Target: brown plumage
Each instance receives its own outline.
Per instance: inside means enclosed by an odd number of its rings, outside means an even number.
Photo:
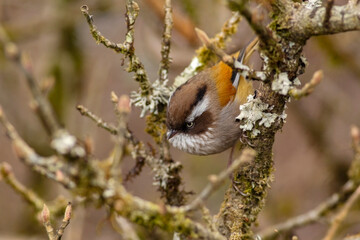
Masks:
[[[206,155],[221,152],[234,145],[236,140],[238,140],[241,134],[239,123],[235,122],[235,118],[239,113],[239,106],[246,101],[247,96],[253,93],[252,83],[247,81],[238,73],[233,73],[233,69],[221,61],[214,66],[201,72],[176,89],[170,99],[167,113],[168,139],[175,147],[193,154]],[[240,59],[241,63],[246,63],[256,47],[257,43],[257,38],[252,43],[248,45]],[[236,77],[239,79],[237,83],[235,81]]]

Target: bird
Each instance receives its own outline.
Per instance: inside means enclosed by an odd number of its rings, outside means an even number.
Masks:
[[[235,70],[221,61],[215,65],[202,71],[177,88],[170,97],[168,103],[166,124],[168,129],[167,134],[167,139],[174,147],[191,154],[198,155],[209,155],[222,152],[234,146],[243,133],[240,128],[240,124],[236,119],[240,112],[239,105],[246,103],[248,96],[254,93],[252,83],[241,76],[241,72]],[[241,64],[246,64],[252,54],[256,50],[258,43],[258,39],[256,38],[244,48],[237,55],[236,61]]]

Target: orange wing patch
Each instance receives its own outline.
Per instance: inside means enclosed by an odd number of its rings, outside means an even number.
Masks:
[[[234,87],[231,82],[232,70],[229,66],[222,62],[219,62],[219,63],[212,67],[211,72],[212,72],[212,76],[211,76],[215,81],[220,103],[221,106],[225,106],[229,101],[233,100],[236,93],[236,89]]]

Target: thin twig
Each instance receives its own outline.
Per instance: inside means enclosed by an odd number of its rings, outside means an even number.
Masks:
[[[168,76],[169,66],[171,62],[171,59],[169,55],[170,51],[171,43],[171,34],[173,25],[172,12],[171,0],[165,0],[165,4],[164,8],[165,12],[164,24],[165,24],[163,33],[162,38],[162,43],[161,54],[162,58],[160,64],[159,74],[159,78],[160,82],[164,82],[164,81],[168,80]]]
[[[25,76],[26,79],[33,98],[34,99],[37,112],[45,128],[50,135],[52,135],[59,130],[61,126],[53,110],[49,101],[44,96],[39,85],[32,72],[32,67],[28,56],[27,56],[20,51],[16,44],[10,41],[4,29],[0,26],[0,40],[4,45],[6,56],[17,64]]]
[[[358,186],[356,190],[350,197],[346,202],[342,209],[340,211],[336,216],[333,221],[331,226],[323,240],[332,240],[335,236],[342,223],[345,219],[348,214],[348,213],[351,208],[356,202],[360,197],[360,186]]]
[[[45,203],[43,206],[43,209],[41,215],[42,221],[49,239],[50,240],[55,240],[56,238],[56,234],[53,227],[52,227],[50,219],[50,212]]]
[[[132,225],[128,221],[128,220],[114,213],[114,214],[111,215],[111,222],[113,226],[121,235],[122,239],[127,240],[140,240],[140,239]]]
[[[227,54],[212,41],[205,32],[200,29],[196,28],[196,32],[199,38],[203,44],[220,58],[220,60],[236,71],[242,72],[242,75],[246,77],[246,81],[247,80],[266,81],[266,76],[265,72],[259,71],[257,71],[243,64],[241,64],[237,61],[230,55]],[[254,49],[258,42],[258,38],[255,38],[246,48],[244,60],[245,64],[252,54]]]
[[[323,71],[321,70],[317,70],[313,75],[312,79],[307,83],[305,85],[302,89],[298,89],[294,88],[289,91],[289,95],[298,100],[299,99],[300,99],[303,97],[307,96],[313,92],[315,88],[315,87],[319,85],[323,78]]]
[[[264,240],[268,239],[272,239],[276,236],[282,233],[290,231],[295,228],[308,225],[317,221],[320,221],[322,217],[323,217],[330,212],[335,209],[346,199],[354,192],[356,188],[356,184],[350,179],[342,188],[339,192],[334,194],[315,208],[309,211],[308,212],[287,220],[283,223],[278,224],[267,228],[261,231],[258,235]]]
[[[197,39],[195,31],[194,32],[195,27],[193,22],[189,15],[180,10],[183,10],[181,9],[174,8],[172,9],[173,15],[173,28],[179,33],[187,40],[189,44],[193,45],[197,45]],[[165,13],[163,8],[165,0],[145,0],[145,1],[154,12],[158,15],[159,19],[163,20]]]
[[[214,43],[211,41],[205,32],[198,28],[195,29],[195,30],[199,38],[203,44],[213,52],[225,63],[229,66],[233,68],[234,68],[234,58],[226,53]]]
[[[97,29],[94,23],[92,15],[90,15],[88,6],[84,5],[81,7],[81,11],[85,17],[89,26],[91,34],[97,42],[102,44],[106,47],[110,48],[117,52],[124,54],[129,60],[129,66],[127,70],[129,72],[135,72],[135,80],[139,83],[141,90],[141,95],[146,96],[151,95],[152,89],[148,80],[144,67],[139,58],[135,55],[134,42],[134,26],[136,19],[138,15],[139,9],[138,5],[132,0],[126,0],[126,15],[127,31],[126,35],[125,40],[122,44],[117,44],[112,42],[103,36]]]
[[[74,182],[64,175],[61,168],[62,166],[57,156],[43,157],[39,155],[21,138],[12,124],[8,120],[0,105],[0,122],[4,127],[7,135],[11,140],[13,144],[16,155],[20,159],[33,168],[37,172],[64,185],[64,186],[68,188],[72,188],[75,186]]]
[[[199,195],[189,204],[183,207],[185,212],[196,210],[213,192],[217,190],[232,173],[239,168],[242,163],[248,162],[253,160],[256,154],[255,150],[249,149],[244,149],[239,157],[226,169],[216,176],[212,174],[209,178],[209,183]]]
[[[115,179],[119,179],[121,176],[121,170],[119,167],[124,155],[124,150],[126,142],[127,126],[127,121],[130,111],[130,101],[128,95],[124,95],[119,98],[117,102],[113,103],[115,104],[115,111],[118,118],[117,135],[116,135],[114,151],[113,155],[113,159],[111,167],[111,176]]]
[[[60,226],[57,230],[54,229],[51,223],[51,217],[49,208],[44,203],[43,208],[41,215],[42,221],[48,236],[49,240],[61,240],[62,237],[67,226],[69,225],[71,217],[72,211],[72,207],[70,201],[67,205],[62,222]]]
[[[94,121],[97,125],[98,126],[104,129],[114,135],[115,135],[118,133],[116,127],[106,122],[98,116],[93,113],[88,109],[82,105],[79,105],[76,107],[80,114],[89,118]]]
[[[360,154],[360,130],[357,126],[353,125],[352,127],[351,125],[350,135],[351,133],[352,145],[353,149],[355,154]]]
[[[113,135],[117,135],[118,133],[118,129],[114,126],[111,124],[106,122],[98,116],[85,107],[81,105],[78,105],[77,108],[81,114],[82,115],[87,117],[94,121],[97,125],[98,126],[104,129],[109,132]],[[137,148],[140,144],[142,145],[133,135],[131,131],[128,128],[127,131],[125,135],[126,139],[132,144],[132,147]]]
[[[14,175],[12,168],[8,163],[4,162],[0,164],[0,175],[5,182],[10,185],[12,189],[21,195],[24,199],[26,201],[32,206],[34,207],[36,212],[38,212],[42,210],[44,202],[35,192],[30,189],[26,187],[20,182],[18,180]]]
[[[85,17],[89,26],[90,30],[91,33],[94,38],[98,44],[100,43],[104,45],[106,47],[114,50],[115,52],[126,53],[126,50],[123,44],[117,43],[115,43],[111,41],[102,35],[97,29],[97,28],[94,23],[93,16],[89,14],[89,9],[87,5],[83,5],[82,7],[81,5],[81,11]]]
[[[65,210],[64,216],[62,222],[60,226],[57,230],[56,232],[57,238],[57,240],[60,240],[63,235],[66,228],[69,225],[72,213],[72,206],[71,202],[68,202],[67,206]]]
[[[239,11],[240,14],[245,17],[245,18],[251,27],[255,32],[259,38],[261,42],[265,45],[270,45],[276,47],[276,42],[271,31],[262,23],[261,22],[261,18],[259,18],[256,14],[252,12],[248,5],[248,1],[246,0],[228,0],[229,6],[235,10]]]
[[[81,158],[85,157],[86,153],[85,149],[77,141],[76,137],[69,134],[66,130],[62,128],[48,99],[46,98],[32,72],[32,67],[29,60],[27,56],[21,52],[15,44],[9,40],[4,30],[0,24],[0,41],[4,44],[6,53],[8,58],[14,61],[19,67],[22,71],[25,76],[35,104],[36,110],[44,127],[52,138],[51,146],[58,154],[74,158]]]
[[[196,56],[192,60],[189,66],[185,68],[181,74],[175,78],[174,85],[175,87],[179,86],[185,82],[206,66],[212,60],[214,53],[209,49],[205,46],[202,46],[196,50]],[[241,18],[238,12],[234,12],[230,19],[226,21],[222,27],[221,31],[212,38],[210,40],[213,44],[217,45],[220,49],[224,49],[227,43],[230,39],[233,34],[236,33],[238,24],[240,22]]]

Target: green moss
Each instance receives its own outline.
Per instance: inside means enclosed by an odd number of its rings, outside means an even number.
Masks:
[[[165,137],[167,132],[166,121],[166,112],[162,111],[157,114],[152,113],[147,116],[146,119],[146,126],[145,131],[150,135],[151,135],[157,144],[161,144],[163,141]]]

